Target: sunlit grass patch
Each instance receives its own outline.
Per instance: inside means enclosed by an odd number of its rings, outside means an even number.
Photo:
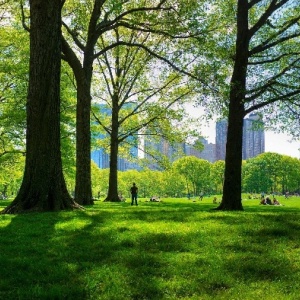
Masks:
[[[202,202],[183,199],[165,199],[160,203],[150,203],[141,198],[138,207],[131,207],[129,203],[108,203],[97,201],[94,206],[87,207],[85,211],[69,211],[53,213],[37,213],[12,216],[0,215],[0,244],[1,248],[0,267],[0,299],[160,299],[283,299],[297,299],[300,286],[298,280],[300,273],[299,198],[281,199],[285,206],[279,207],[260,206],[256,200],[245,200],[243,212],[229,212],[213,211],[212,197],[206,197]]]

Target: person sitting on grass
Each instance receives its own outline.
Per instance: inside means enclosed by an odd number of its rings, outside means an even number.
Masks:
[[[266,205],[267,203],[266,204],[266,199],[263,197],[262,196],[260,203],[262,205]]]
[[[155,196],[153,196],[150,198],[150,202],[160,202],[160,198]]]
[[[283,204],[280,204],[280,203],[274,196],[273,201],[273,205],[281,206]]]
[[[273,205],[273,204],[269,196],[268,195],[265,199],[267,205]]]

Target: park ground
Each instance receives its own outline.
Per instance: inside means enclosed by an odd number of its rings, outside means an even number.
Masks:
[[[131,206],[129,201],[118,203],[108,203],[98,199],[93,206],[87,207],[82,211],[66,211],[51,213],[35,213],[16,215],[0,215],[0,299],[110,299],[122,300],[163,299],[239,299],[290,300],[299,299],[300,281],[300,197],[278,198],[285,206],[261,206],[258,199],[243,199],[244,212],[224,212],[211,210],[217,205],[212,203],[213,196],[202,199],[163,199],[158,203],[150,202],[146,199],[139,199],[139,206]],[[9,204],[11,200],[0,200],[0,210]]]

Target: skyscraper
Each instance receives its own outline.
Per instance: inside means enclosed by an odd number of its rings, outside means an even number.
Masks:
[[[102,169],[109,168],[110,160],[110,155],[103,148],[99,148],[94,150],[93,150],[91,154],[91,158],[98,166],[98,167]],[[121,171],[125,171],[131,169],[140,169],[137,163],[132,162],[124,158],[118,157],[118,170]],[[138,152],[137,143],[132,136],[131,136],[127,138],[127,142],[131,142],[131,144],[136,144],[136,146],[132,146],[129,151],[129,155],[134,159],[138,157]],[[101,113],[107,115],[107,116],[111,116],[111,109],[106,106],[107,105],[100,104],[98,106]],[[130,107],[134,105],[134,103],[128,103],[126,107]],[[100,135],[99,134],[98,139],[103,139],[105,135]]]
[[[216,123],[216,160],[225,160],[226,149],[227,135],[227,120],[221,120]]]
[[[160,170],[164,168],[163,164],[167,161],[172,162],[178,158],[182,157],[184,150],[184,144],[177,143],[176,145],[171,145],[168,141],[163,138],[157,140],[151,139],[146,139],[144,142],[145,159],[148,161],[148,168],[155,170]]]
[[[203,145],[204,146],[202,151],[200,153],[199,158],[201,158],[210,162],[215,162],[216,160],[216,144],[210,143],[205,139],[203,138],[201,138],[201,142]]]
[[[262,122],[257,114],[250,114],[248,118],[244,119],[243,126],[243,141],[242,158],[245,160],[256,156],[259,154],[264,153],[265,149],[265,136]],[[226,152],[227,132],[227,120],[221,120],[216,123],[216,160],[224,160]]]
[[[263,126],[259,116],[256,114],[250,114],[248,118],[244,119],[243,130],[243,159],[245,160],[256,156],[261,153],[265,152],[265,136]]]

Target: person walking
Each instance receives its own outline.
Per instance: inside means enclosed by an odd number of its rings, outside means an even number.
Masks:
[[[134,203],[134,201],[136,205],[138,205],[137,200],[138,188],[134,182],[133,185],[130,189],[132,202],[131,203],[132,206]]]

